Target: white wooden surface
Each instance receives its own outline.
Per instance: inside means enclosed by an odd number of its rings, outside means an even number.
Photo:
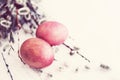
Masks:
[[[120,57],[119,59],[120,53],[120,9],[119,0],[42,0],[40,4],[39,5],[40,8],[44,11],[48,18],[48,20],[53,20],[58,21],[66,25],[69,31],[69,35],[73,38],[65,41],[68,42],[71,46],[71,44],[80,47],[80,52],[89,59],[91,60],[91,63],[86,62],[86,61],[77,55],[77,54],[71,57],[68,53],[69,52],[67,48],[66,48],[62,45],[53,48],[55,49],[59,49],[57,53],[55,54],[55,58],[59,61],[54,61],[52,65],[42,70],[45,72],[41,74],[40,72],[35,71],[22,63],[18,57],[17,51],[18,47],[17,41],[15,45],[14,44],[15,51],[11,51],[11,55],[9,57],[7,53],[6,54],[4,53],[7,62],[12,73],[13,77],[14,80],[81,80],[79,79],[86,80],[120,80],[120,75],[119,77],[120,71],[120,63],[119,65]],[[1,54],[0,56],[0,80],[11,80],[8,73],[3,61]],[[98,66],[102,63],[110,66],[110,70],[109,71],[103,70]],[[20,32],[20,44],[26,39],[32,36],[29,35],[25,35],[24,37],[22,32]],[[84,67],[85,65],[89,66],[91,70],[86,70]],[[52,74],[53,76],[52,78],[48,77],[48,73]],[[78,72],[75,72],[75,68],[79,68]],[[18,36],[16,34],[16,42],[17,40]],[[62,70],[59,70],[59,67],[62,67]]]

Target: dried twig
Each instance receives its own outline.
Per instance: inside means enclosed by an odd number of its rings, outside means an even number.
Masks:
[[[13,80],[13,77],[11,72],[9,68],[9,65],[7,63],[3,53],[1,53],[4,63],[7,69],[8,74],[9,73],[11,80]]]
[[[76,53],[82,57],[83,58],[90,63],[90,60],[86,58],[86,57],[81,54],[80,54],[78,50],[80,49],[76,47],[72,48],[68,45],[64,43],[63,44],[63,45],[70,49],[70,55],[72,55]]]

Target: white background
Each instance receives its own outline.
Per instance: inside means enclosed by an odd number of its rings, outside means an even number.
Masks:
[[[62,23],[68,28],[69,32],[69,36],[71,36],[75,45],[79,46],[82,52],[82,54],[91,60],[90,64],[85,61],[81,58],[78,62],[78,55],[76,55],[72,57],[66,57],[69,56],[65,53],[62,52],[67,52],[65,48],[66,47],[61,46],[59,48],[63,54],[60,54],[56,56],[59,60],[61,62],[55,62],[49,67],[43,70],[47,71],[45,72],[50,72],[54,74],[53,78],[47,79],[50,80],[68,80],[66,79],[75,80],[81,80],[79,79],[86,80],[120,80],[120,75],[119,77],[120,71],[120,63],[119,65],[120,57],[120,27],[120,1],[118,0],[42,0],[39,6],[44,12],[46,14],[48,18],[46,19],[51,20],[53,20],[58,21]],[[45,75],[46,74],[40,75],[28,67],[22,64],[18,58],[13,54],[10,60],[8,56],[8,63],[9,63],[11,67],[10,67],[15,80],[40,80],[44,80],[46,79],[42,79]],[[0,80],[10,80],[9,76],[6,71],[6,69],[2,60],[2,58],[0,58]],[[58,65],[62,65],[65,61],[70,67],[66,68],[62,71],[60,72],[56,72],[55,69],[56,69]],[[99,66],[102,63],[110,66],[110,71],[107,71],[101,70]],[[72,71],[79,65],[81,65],[78,67],[82,67],[78,73],[77,74]],[[90,70],[85,70],[82,66],[86,65],[90,66]]]

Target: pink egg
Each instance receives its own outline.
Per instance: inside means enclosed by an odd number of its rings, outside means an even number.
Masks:
[[[58,22],[54,21],[46,21],[41,24],[39,26],[36,31],[36,36],[39,38],[41,38],[48,42],[50,45],[58,45],[64,43],[64,42],[68,36],[68,31],[66,27],[62,24]]]
[[[53,62],[54,58],[54,54],[52,49],[50,45],[45,41],[41,39],[37,38],[31,38],[23,42],[23,44],[21,46],[20,51],[20,55],[19,53],[21,60],[22,58],[22,61],[30,66],[30,67],[40,69],[48,66]]]

